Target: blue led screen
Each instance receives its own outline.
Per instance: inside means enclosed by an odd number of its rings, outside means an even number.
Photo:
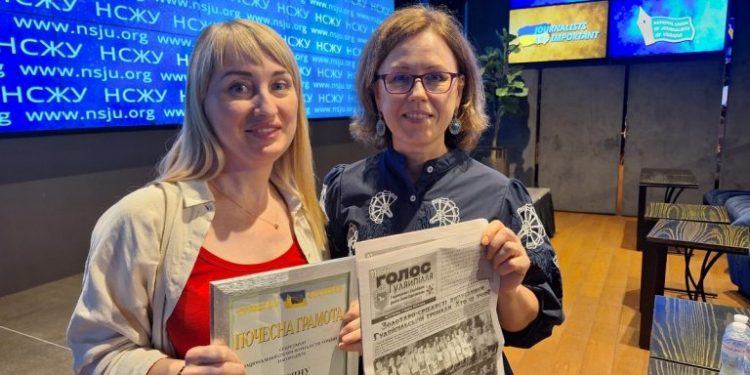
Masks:
[[[531,7],[562,4],[578,3],[593,0],[510,0],[510,9],[524,8]]]
[[[728,0],[610,0],[610,20],[609,55],[613,57],[625,57],[647,55],[658,55],[722,51],[725,43]]]
[[[182,123],[187,66],[194,41],[199,32],[210,23],[236,18],[246,18],[269,25],[282,35],[294,52],[301,69],[303,94],[309,118],[350,117],[357,106],[353,85],[356,66],[362,48],[373,31],[393,10],[393,0],[342,0],[334,1],[312,0],[233,0],[211,1],[168,0],[5,0],[0,3],[0,134],[119,127],[172,125]]]

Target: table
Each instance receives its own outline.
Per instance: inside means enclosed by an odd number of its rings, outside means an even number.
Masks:
[[[644,245],[645,237],[649,230],[648,224],[644,222],[644,215],[646,206],[647,188],[665,188],[664,203],[674,203],[685,188],[694,189],[698,188],[697,180],[690,170],[680,169],[672,169],[642,168],[639,182],[636,249],[642,250]]]
[[[645,220],[668,219],[707,222],[730,224],[731,222],[725,206],[717,206],[694,204],[679,204],[669,203],[651,202],[647,207],[644,214]]]
[[[549,188],[540,188],[526,187],[532,200],[534,208],[541,223],[549,238],[553,237],[556,230],[554,218],[554,208],[550,190]]]
[[[639,345],[646,350],[649,346],[654,307],[654,296],[663,295],[666,267],[667,247],[671,245],[716,252],[718,255],[713,258],[713,262],[724,252],[748,255],[750,251],[750,232],[748,227],[725,224],[665,219],[660,219],[654,226],[647,236],[648,241],[643,249],[642,264],[640,307],[641,317]],[[711,257],[707,253],[706,258]]]
[[[719,373],[716,371],[706,369],[677,363],[653,358],[649,358],[648,374],[651,375],[715,375]]]
[[[650,342],[649,374],[714,374],[720,370],[720,359],[721,341],[724,329],[733,319],[733,315],[740,313],[750,316],[750,309],[711,304],[695,301],[660,296],[656,296],[654,306],[654,317]]]
[[[718,206],[691,204],[681,204],[650,202],[647,207],[644,216],[644,220],[647,224],[648,230],[653,228],[652,223],[659,219],[669,219],[719,223],[727,224],[731,223],[727,210],[722,206]],[[691,258],[693,254],[693,249],[685,248],[683,252],[685,263],[685,268],[684,272],[686,289],[682,289],[664,288],[667,290],[682,292],[686,292],[689,298],[697,300],[699,296],[705,303],[707,294],[716,298],[716,294],[706,293],[702,286],[702,281],[696,282],[689,267]],[[701,276],[705,277],[708,270],[702,268]]]

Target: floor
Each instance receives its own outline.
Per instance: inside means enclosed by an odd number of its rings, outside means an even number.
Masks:
[[[552,336],[530,350],[511,348],[505,350],[516,374],[646,374],[648,352],[637,347],[637,337],[639,320],[638,303],[641,253],[634,249],[635,219],[628,217],[555,212],[557,232],[552,241],[558,253],[563,276],[566,322],[555,330]],[[0,298],[0,374],[71,374],[71,353],[65,346],[66,326],[80,290],[81,276],[77,275]],[[741,297],[729,281],[725,257],[714,266],[707,280],[707,290],[718,293],[719,297],[708,302],[734,306],[750,306],[747,300]],[[667,285],[677,287],[682,284],[682,257],[669,256]],[[700,262],[700,257],[691,263]],[[684,296],[669,294],[674,297]]]
[[[559,257],[563,279],[565,323],[555,329],[552,336],[530,349],[505,348],[505,352],[516,374],[618,374],[647,374],[649,351],[638,348],[638,336],[640,320],[639,303],[641,253],[635,249],[636,219],[631,217],[555,212],[557,231],[552,241]],[[717,299],[709,299],[709,303],[749,307],[750,302],[737,293],[737,289],[729,280],[726,258],[722,257],[714,266],[706,280],[706,290],[718,293]],[[684,261],[681,255],[669,255],[667,267],[666,287],[684,288]],[[697,251],[691,262],[691,269],[696,272],[702,260],[703,252]],[[684,294],[666,293],[668,297],[686,298]]]
[[[81,275],[76,275],[0,298],[0,374],[25,374],[46,375],[73,374],[71,352],[66,346],[65,335],[66,327],[80,291]]]

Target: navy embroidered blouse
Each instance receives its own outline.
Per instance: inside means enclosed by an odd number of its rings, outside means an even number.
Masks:
[[[515,232],[522,241],[532,263],[523,282],[539,298],[540,314],[526,329],[519,332],[503,332],[507,346],[529,347],[549,336],[554,326],[563,322],[561,278],[556,256],[542,225],[537,216],[527,191],[519,181],[511,179],[471,158],[463,150],[455,149],[443,156],[425,163],[416,183],[407,175],[406,158],[390,147],[377,154],[352,164],[336,166],[325,176],[321,201],[329,221],[326,227],[332,258],[352,255],[352,245],[357,241],[481,218],[489,220],[498,219]]]

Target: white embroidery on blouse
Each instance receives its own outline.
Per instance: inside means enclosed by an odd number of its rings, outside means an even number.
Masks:
[[[546,233],[542,224],[535,211],[533,205],[527,203],[516,210],[521,219],[521,228],[517,235],[525,244],[526,250],[533,250],[544,244]]]
[[[358,240],[358,230],[357,225],[353,223],[349,223],[349,225],[346,238],[347,238],[347,244],[350,256],[355,254],[354,247],[354,246]]]
[[[434,216],[429,219],[429,223],[432,224],[438,223],[442,226],[458,223],[460,219],[459,209],[455,202],[448,198],[438,198],[431,201],[432,205],[436,212]]]
[[[327,191],[327,185],[323,184],[321,191],[319,200],[319,204],[326,217],[327,220],[329,220],[326,210],[325,204]]]
[[[370,220],[377,224],[382,224],[385,217],[392,218],[393,214],[391,210],[391,205],[398,199],[395,194],[387,190],[383,190],[371,198],[369,206],[369,216]]]

